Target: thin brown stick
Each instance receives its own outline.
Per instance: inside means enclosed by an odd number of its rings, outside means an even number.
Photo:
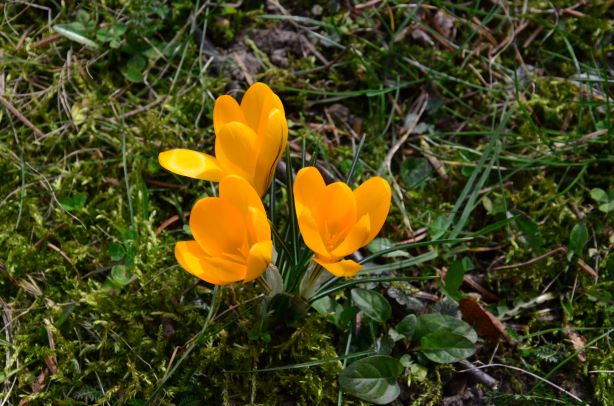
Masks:
[[[148,110],[162,103],[167,100],[168,96],[163,96],[145,105],[117,117],[118,120],[122,120],[129,117],[139,114]]]
[[[61,223],[53,228],[52,230],[40,239],[34,244],[34,249],[39,249],[43,242],[44,242],[51,236],[56,232],[67,225],[67,223]]]
[[[360,10],[376,6],[377,4],[382,2],[382,0],[371,0],[364,3],[354,5],[354,9],[359,10]]]
[[[60,34],[55,34],[53,35],[45,38],[37,42],[32,46],[34,49],[43,47],[64,37]]]
[[[156,230],[155,233],[156,236],[160,235],[160,233],[171,225],[179,220],[181,218],[177,215],[173,215],[162,223]],[[189,217],[190,213],[191,212],[186,212],[184,216]]]
[[[47,247],[59,253],[73,268],[77,274],[79,281],[81,281],[81,276],[78,270],[72,261],[68,256],[67,254],[63,252],[60,248],[55,245],[51,243],[47,243]]]
[[[5,106],[6,109],[10,112],[25,125],[31,129],[32,129],[37,139],[37,140],[44,137],[44,133],[39,129],[14,107],[7,99],[0,95],[0,103]]]
[[[161,181],[154,179],[145,179],[145,182],[152,185],[166,188],[179,189],[183,188],[184,186],[178,184],[167,182]],[[110,182],[109,182],[107,183],[112,183]],[[111,184],[116,184],[114,183],[113,183]]]
[[[33,26],[30,26],[25,30],[19,39],[18,42],[15,47],[15,50],[19,50],[22,45],[30,32],[32,30]]]
[[[464,360],[459,362],[462,367],[466,369],[463,371],[472,376],[478,382],[483,384],[490,389],[496,390],[498,385],[498,381],[490,375],[477,368],[471,363],[468,361]]]
[[[530,266],[543,260],[547,258],[558,254],[567,252],[567,247],[562,246],[557,248],[542,255],[532,259],[525,262],[514,264],[500,266],[492,268],[493,271],[505,270]]]

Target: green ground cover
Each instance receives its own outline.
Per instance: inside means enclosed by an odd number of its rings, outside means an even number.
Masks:
[[[425,2],[373,1],[353,5],[351,1],[219,3],[153,0],[72,2],[8,0],[2,4],[0,35],[0,333],[0,404],[262,404],[363,404],[340,389],[338,374],[365,351],[411,357],[398,380],[400,395],[395,404],[578,404],[614,405],[614,255],[614,148],[612,122],[614,12],[611,1],[429,1]],[[354,186],[377,173],[393,184],[393,206],[384,230],[363,256],[398,243],[405,248],[374,259],[371,266],[389,265],[360,285],[385,297],[391,306],[390,327],[408,315],[445,314],[473,323],[478,333],[477,350],[465,363],[435,363],[406,339],[389,346],[387,330],[365,320],[364,312],[334,318],[320,305],[297,320],[269,314],[263,290],[254,283],[216,289],[180,269],[173,255],[174,242],[189,238],[186,215],[199,197],[215,194],[215,185],[176,176],[159,167],[157,153],[174,147],[213,151],[212,107],[217,95],[238,95],[253,81],[266,82],[283,100],[290,126],[289,143],[293,166],[312,158],[335,179],[344,180],[352,169]],[[357,299],[349,288],[335,291],[329,298],[348,309]],[[279,202],[287,203],[288,195],[279,176],[275,194]],[[278,219],[290,219],[284,203],[274,211]],[[466,300],[478,297],[482,311]]]

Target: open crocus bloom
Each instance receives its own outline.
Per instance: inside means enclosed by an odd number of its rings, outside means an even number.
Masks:
[[[272,180],[275,170],[287,143],[288,129],[283,106],[278,96],[264,83],[255,83],[244,93],[240,106],[232,96],[224,95],[216,100],[213,113],[213,123],[216,136],[215,145],[215,157],[200,152],[184,149],[173,149],[159,154],[159,163],[165,168],[180,175],[217,182],[226,175],[233,174],[246,179],[254,188],[260,196],[264,195]]]
[[[219,187],[220,196],[200,199],[191,210],[189,225],[195,241],[182,241],[175,244],[175,256],[183,268],[204,281],[218,285],[224,285],[239,281],[247,282],[257,278],[265,271],[272,258],[272,245],[270,228],[264,208],[259,196],[248,182],[242,178],[234,175],[230,175],[221,179]]]
[[[298,172],[293,186],[296,211],[300,231],[307,246],[316,254],[315,261],[336,276],[353,276],[363,267],[354,261],[342,259],[372,241],[381,229],[389,212],[391,197],[391,190],[387,181],[380,177],[374,177],[366,181],[353,191],[345,183],[339,182],[326,185],[319,171],[314,167],[305,167]]]

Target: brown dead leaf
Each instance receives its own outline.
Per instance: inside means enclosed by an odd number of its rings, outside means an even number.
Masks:
[[[586,339],[577,333],[568,326],[562,332],[568,337],[572,344],[577,354],[578,359],[582,362],[586,362],[586,357],[584,351],[586,344]]]
[[[58,372],[57,363],[57,359],[55,355],[47,355],[45,356],[44,357],[44,361],[47,366],[48,370],[53,374],[55,374]]]
[[[36,393],[36,392],[40,392],[43,389],[45,381],[49,373],[49,370],[45,368],[41,374],[40,374],[32,385],[32,391]]]
[[[454,19],[442,9],[439,9],[435,15],[433,21],[435,29],[441,34],[450,40],[454,38],[455,34]]]
[[[584,261],[582,259],[578,258],[577,260],[577,264],[581,270],[593,278],[597,279],[598,275],[596,271],[589,265]]]
[[[469,296],[460,300],[459,306],[464,320],[475,327],[478,335],[493,341],[503,338],[510,343],[512,338],[506,332],[504,324],[493,315],[482,307],[475,299]]]

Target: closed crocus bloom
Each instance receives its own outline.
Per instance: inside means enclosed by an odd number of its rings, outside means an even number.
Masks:
[[[216,100],[213,113],[213,122],[215,134],[215,157],[204,153],[185,149],[175,149],[160,153],[159,160],[163,167],[175,173],[189,177],[217,182],[223,177],[230,174],[237,175],[247,180],[254,188],[260,196],[264,195],[272,180],[275,170],[287,143],[288,130],[283,106],[278,96],[264,83],[255,83],[244,93],[240,106],[232,96],[224,95]]]
[[[191,210],[189,225],[195,240],[178,242],[175,247],[175,255],[180,265],[186,270],[204,281],[218,285],[223,285],[240,281],[247,282],[257,278],[265,271],[272,258],[272,245],[270,228],[265,210],[259,196],[246,180],[235,175],[230,175],[220,179],[219,190],[219,197],[211,197],[200,199]]]
[[[380,177],[372,177],[354,190],[344,183],[338,182],[326,185],[319,171],[314,167],[306,167],[299,171],[294,182],[294,195],[296,211],[300,231],[307,246],[316,254],[314,261],[336,276],[353,276],[363,267],[354,261],[342,259],[374,239],[382,227],[389,212],[391,199],[391,190],[387,181]]]

